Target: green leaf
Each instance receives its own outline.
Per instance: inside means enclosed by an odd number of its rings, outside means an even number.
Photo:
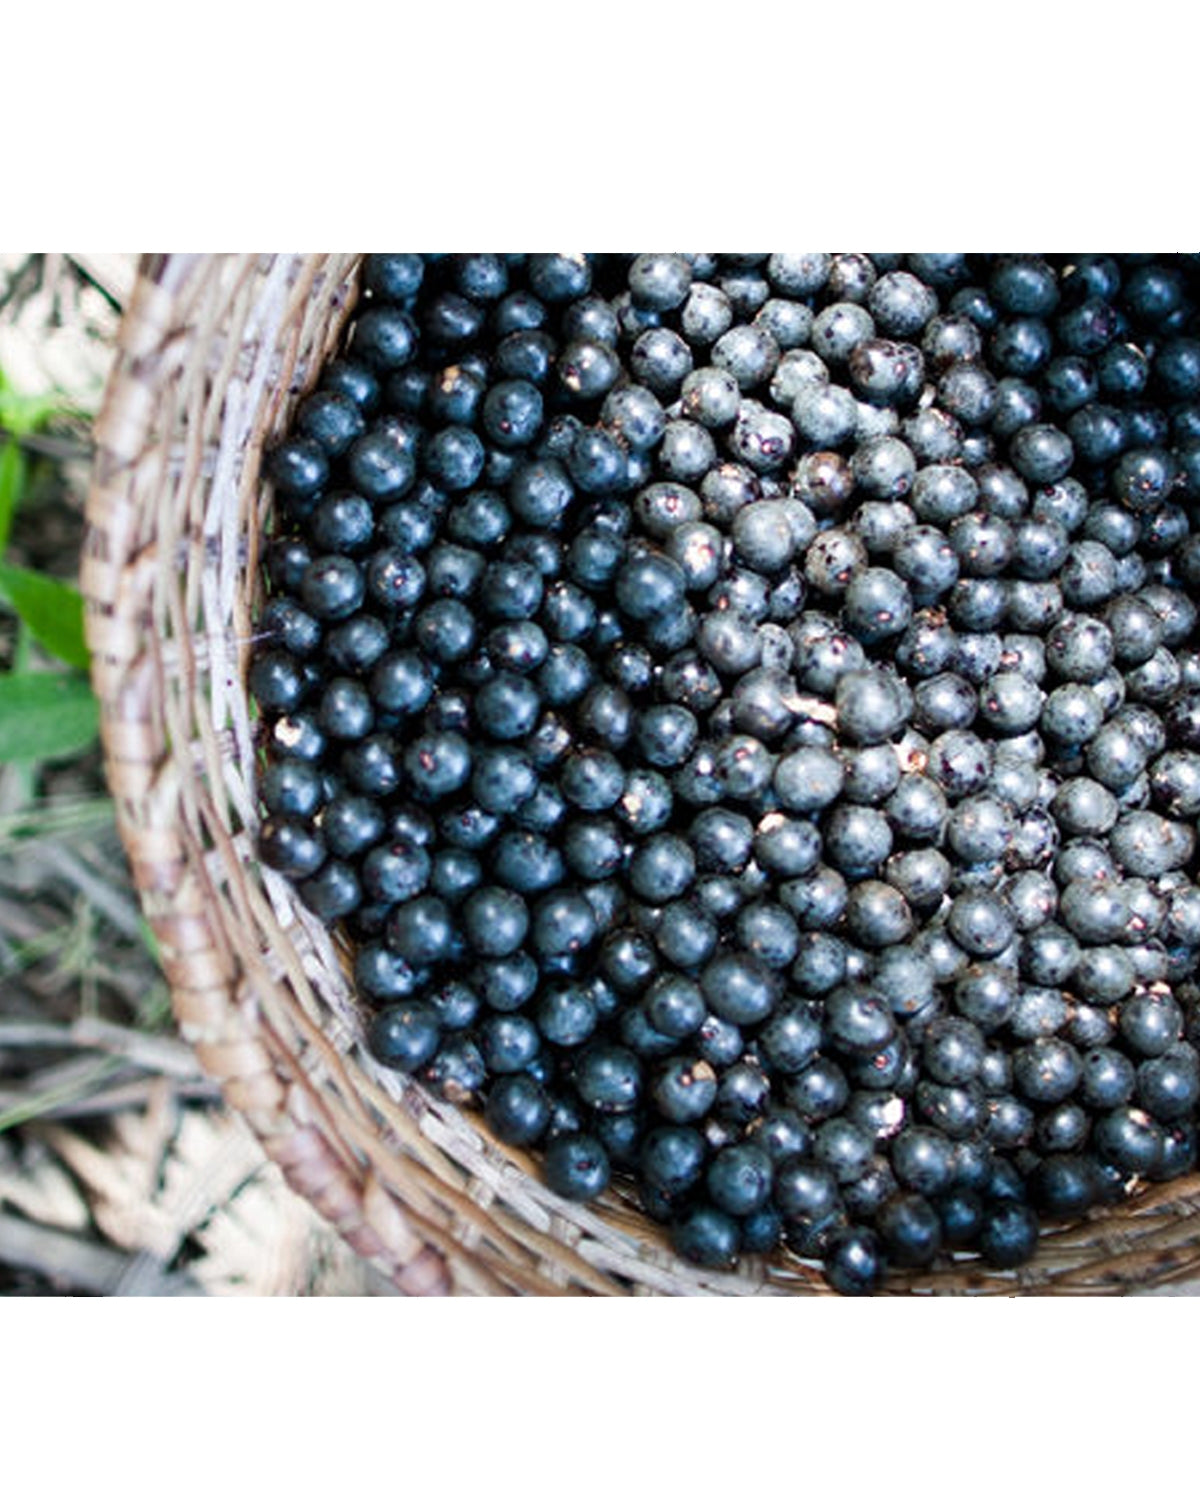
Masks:
[[[81,676],[49,673],[15,673],[0,676],[0,762],[16,762],[52,760],[80,752],[92,743],[98,732],[99,706],[86,679]]]
[[[22,498],[27,480],[27,463],[24,455],[16,441],[11,439],[0,450],[0,555],[6,549],[14,516]]]
[[[21,394],[15,390],[7,379],[0,375],[0,426],[18,437],[28,436],[37,432],[56,416],[70,414],[74,409],[69,400],[60,392],[42,393],[34,395]]]
[[[74,587],[33,570],[0,564],[0,590],[39,643],[55,656],[69,665],[86,670],[90,659],[84,632],[84,614],[82,597]]]

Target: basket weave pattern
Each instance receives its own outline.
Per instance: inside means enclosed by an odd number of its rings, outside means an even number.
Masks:
[[[254,859],[260,751],[244,681],[260,589],[258,555],[270,503],[259,476],[262,449],[285,431],[295,406],[338,343],[357,296],[358,255],[171,255],[144,256],[101,417],[82,576],[108,775],[134,879],[156,938],[182,1033],[294,1186],[404,1292],[415,1294],[821,1293],[826,1286],[814,1268],[786,1254],[725,1276],[681,1264],[656,1229],[618,1191],[587,1209],[562,1202],[545,1189],[521,1153],[500,1146],[469,1116],[375,1065],[365,1050],[342,949],[280,879]],[[1046,1235],[1035,1263],[1017,1273],[990,1272],[968,1259],[936,1272],[888,1279],[889,1291],[1109,1292],[1200,1275],[1200,1183],[1193,1177],[1137,1194],[1118,1209]]]

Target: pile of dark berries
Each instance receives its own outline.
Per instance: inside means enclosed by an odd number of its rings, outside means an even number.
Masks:
[[[617,1174],[686,1259],[717,1268],[782,1247],[820,1260],[838,1291],[871,1291],[888,1268],[922,1268],[957,1250],[1012,1268],[1032,1255],[1041,1221],[1069,1218],[1195,1168],[1200,1087],[1200,913],[1196,829],[1200,805],[1200,256],[380,254],[366,259],[363,298],[346,343],[267,462],[279,523],[265,554],[269,591],[249,680],[266,743],[261,859],[296,882],[307,907],[351,936],[374,1055],[460,1103],[477,1103],[499,1139],[535,1150],[556,1193],[590,1200]]]

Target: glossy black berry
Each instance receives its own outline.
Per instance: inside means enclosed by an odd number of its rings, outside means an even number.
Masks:
[[[736,1219],[715,1208],[700,1204],[684,1210],[680,1218],[672,1224],[670,1234],[672,1246],[685,1259],[705,1267],[730,1269],[734,1265],[741,1243],[741,1236]]]
[[[896,1266],[910,1268],[924,1267],[930,1265],[942,1247],[942,1229],[937,1213],[924,1197],[913,1193],[901,1193],[887,1200],[876,1217],[876,1228],[882,1240],[888,1259]]]
[[[534,1079],[522,1073],[499,1076],[489,1092],[484,1114],[489,1126],[502,1140],[514,1145],[525,1146],[533,1144],[545,1133],[551,1118],[550,1102],[544,1090]]]
[[[368,1040],[373,1054],[385,1065],[406,1072],[413,1072],[431,1059],[436,1051],[440,1040],[440,1028],[435,1010],[430,1006],[414,1001],[388,1007],[380,1012],[371,1025]]]
[[[588,1201],[599,1196],[607,1187],[611,1177],[611,1167],[608,1153],[597,1136],[584,1133],[572,1133],[556,1137],[545,1150],[544,1172],[547,1185],[561,1197],[575,1201]]]

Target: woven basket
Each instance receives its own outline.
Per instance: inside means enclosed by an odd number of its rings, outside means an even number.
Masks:
[[[254,856],[260,759],[244,679],[260,585],[258,555],[270,503],[259,478],[263,447],[285,431],[297,399],[311,387],[354,310],[360,256],[351,255],[171,255],[143,257],[101,416],[82,575],[108,774],[137,889],[158,943],[181,1032],[293,1185],[402,1291],[413,1294],[674,1294],[819,1293],[827,1289],[817,1267],[789,1255],[750,1261],[736,1274],[715,1274],[683,1264],[619,1188],[589,1208],[564,1203],[543,1187],[527,1158],[491,1139],[478,1120],[374,1064],[366,1051],[341,947]],[[1194,1177],[1136,1193],[1122,1206],[1045,1236],[1034,1264],[1014,1273],[993,1272],[966,1256],[934,1272],[888,1278],[889,1291],[1115,1293],[1200,1275],[1200,1180]]]

